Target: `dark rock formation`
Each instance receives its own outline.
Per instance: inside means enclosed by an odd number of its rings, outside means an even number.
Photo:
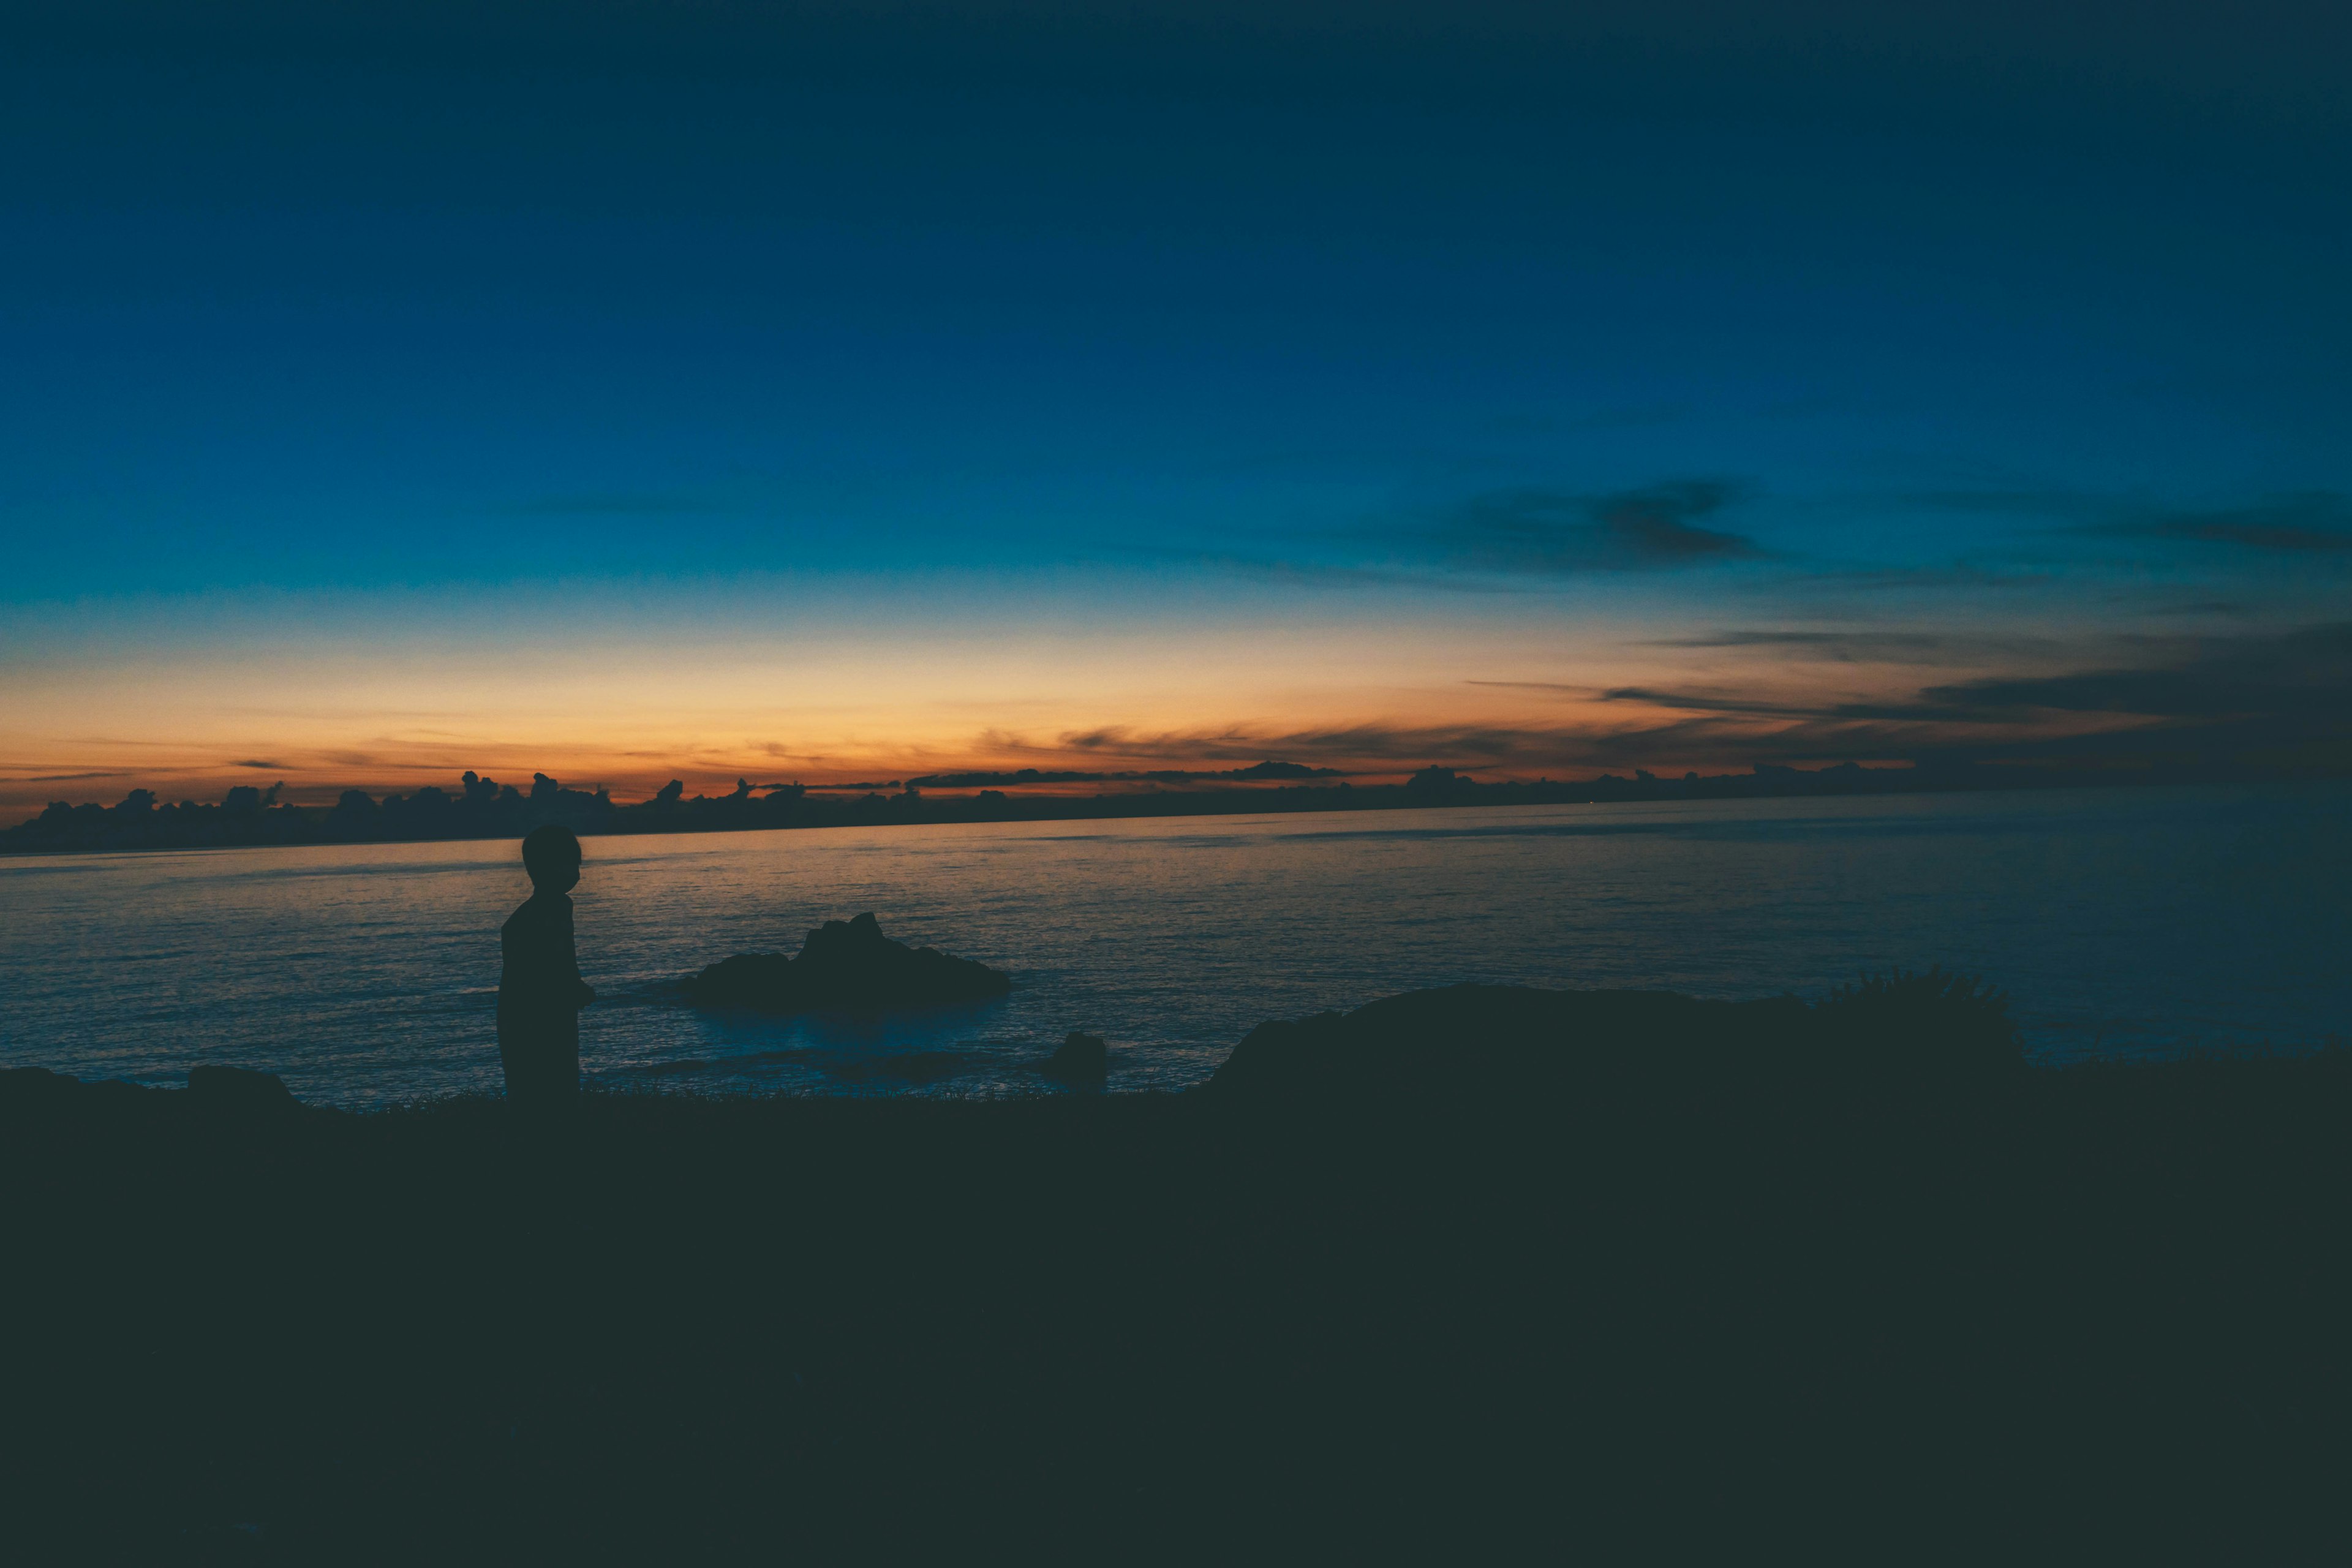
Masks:
[[[1103,1038],[1073,1030],[1045,1066],[1045,1073],[1076,1086],[1102,1087],[1107,1074],[1107,1043]]]
[[[279,1110],[298,1108],[299,1103],[278,1075],[226,1066],[200,1065],[190,1069],[188,1089],[199,1105],[227,1110]]]
[[[956,958],[930,947],[912,948],[884,937],[870,911],[847,921],[831,921],[808,934],[796,958],[778,953],[739,954],[709,966],[685,983],[686,995],[697,1005],[739,1007],[773,1013],[793,1013],[823,1009],[883,1010],[971,1002],[1003,995],[1011,990],[1011,977],[974,961]]]
[[[2024,1067],[2018,1036],[2000,995],[1938,972],[1873,981],[1810,1006],[1791,995],[1741,1002],[1702,1000],[1665,992],[1557,991],[1467,984],[1390,997],[1349,1013],[1260,1025],[1243,1040],[1206,1086],[1217,1097],[1263,1103],[1381,1100],[1403,1103],[1512,1095],[1551,1096],[1564,1102],[1601,1095],[1675,1096],[1701,1079],[1718,1085],[1749,1081],[1780,1093],[1801,1082],[1868,1092],[1956,1089],[2000,1083]]]
[[[1577,1057],[1638,1051],[1735,1027],[1729,1014],[1750,1004],[1706,1003],[1664,992],[1552,992],[1523,987],[1465,984],[1382,999],[1346,1015],[1327,1013],[1305,1019],[1272,1022],[1255,1026],[1215,1072],[1207,1087],[1221,1096],[1282,1100],[1391,1091],[1442,1092],[1449,1085],[1485,1093],[1527,1089],[1529,1079],[1549,1080]]]
[[[51,1108],[61,1106],[86,1087],[77,1079],[37,1067],[0,1069],[0,1106],[11,1109]]]
[[[0,1070],[0,1119],[26,1118],[37,1121],[62,1116],[72,1117],[89,1113],[105,1114],[130,1100],[153,1109],[154,1103],[179,1098],[174,1095],[158,1095],[139,1085],[119,1079],[84,1080],[36,1067]]]

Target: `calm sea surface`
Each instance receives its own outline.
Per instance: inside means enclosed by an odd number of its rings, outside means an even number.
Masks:
[[[2039,1052],[2118,1055],[2352,1035],[2352,792],[2331,786],[2241,790],[2130,790],[1810,801],[1630,805],[593,838],[576,908],[582,965],[601,998],[583,1017],[583,1062],[595,1079],[681,1088],[964,1094],[1051,1089],[1032,1065],[1072,1027],[1109,1037],[1114,1089],[1197,1083],[1254,1024],[1454,981],[1675,989],[1703,995],[1812,994],[1870,968],[1944,963],[2007,987]],[[528,891],[512,843],[467,843],[0,859],[0,1063],[168,1083],[202,1060],[266,1068],[314,1102],[374,1104],[499,1085],[492,1018],[499,921]],[[871,910],[889,935],[986,961],[1016,976],[1013,996],[983,1006],[873,1021],[701,1014],[678,1003],[674,982],[699,965],[743,950],[795,950],[809,925]]]

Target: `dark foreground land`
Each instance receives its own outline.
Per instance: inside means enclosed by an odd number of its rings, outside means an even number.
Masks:
[[[2025,1068],[1996,1012],[1959,991],[1919,984],[1821,1007],[1458,988],[1256,1034],[1202,1092],[985,1102],[593,1097],[565,1122],[529,1127],[485,1100],[364,1116],[8,1074],[0,1083],[8,1235],[0,1554],[16,1561],[952,1560],[971,1556],[1658,1561],[1712,1554],[1900,1562],[2185,1555],[2213,1561],[2319,1561],[2338,1549],[2352,1378],[2352,1062],[2345,1054],[2053,1070]]]

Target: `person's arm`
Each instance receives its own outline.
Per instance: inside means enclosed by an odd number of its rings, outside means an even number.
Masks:
[[[596,993],[581,976],[577,962],[572,914],[568,903],[562,913],[561,933],[562,972],[567,981],[572,1006],[576,1009],[584,1008],[593,1001]]]

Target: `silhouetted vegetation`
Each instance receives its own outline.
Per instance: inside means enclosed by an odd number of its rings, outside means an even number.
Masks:
[[[133,789],[118,805],[50,804],[39,816],[0,832],[0,851],[24,853],[248,845],[519,837],[535,826],[556,824],[583,836],[972,822],[1006,822],[1451,806],[1801,797],[2169,781],[2173,775],[2087,774],[2030,767],[1958,764],[1872,769],[1847,763],[1811,771],[1759,763],[1748,773],[1664,779],[1639,769],[1632,779],[1607,774],[1587,781],[1483,781],[1433,764],[1397,784],[1356,785],[1348,780],[1270,785],[1265,780],[1326,778],[1332,770],[1272,761],[1220,773],[971,773],[832,787],[832,795],[799,784],[739,784],[727,795],[686,797],[682,781],[672,780],[646,802],[616,805],[606,790],[576,791],[538,773],[528,793],[467,772],[456,795],[432,785],[378,803],[361,790],[345,791],[335,807],[320,810],[275,803],[278,790],[237,786],[218,807],[189,802],[159,805],[152,791]],[[924,795],[924,785],[989,782],[1032,785],[1090,780],[1217,782],[1217,787],[1180,790],[1158,787],[1091,796],[1010,795],[992,787],[970,795]]]
[[[1251,1557],[1664,1561],[1729,1542],[1737,1558],[2315,1561],[2335,1555],[2352,1296],[2343,1216],[2352,1210],[2352,1052],[2029,1069],[1996,997],[1938,974],[1868,982],[1821,1005],[1463,987],[1258,1030],[1202,1091],[973,1102],[591,1095],[562,1123],[518,1126],[496,1100],[461,1100],[363,1116],[305,1109],[215,1081],[184,1093],[0,1076],[0,1173],[10,1196],[5,1513],[16,1555],[290,1561],[875,1559],[1037,1553],[1114,1561]]]

